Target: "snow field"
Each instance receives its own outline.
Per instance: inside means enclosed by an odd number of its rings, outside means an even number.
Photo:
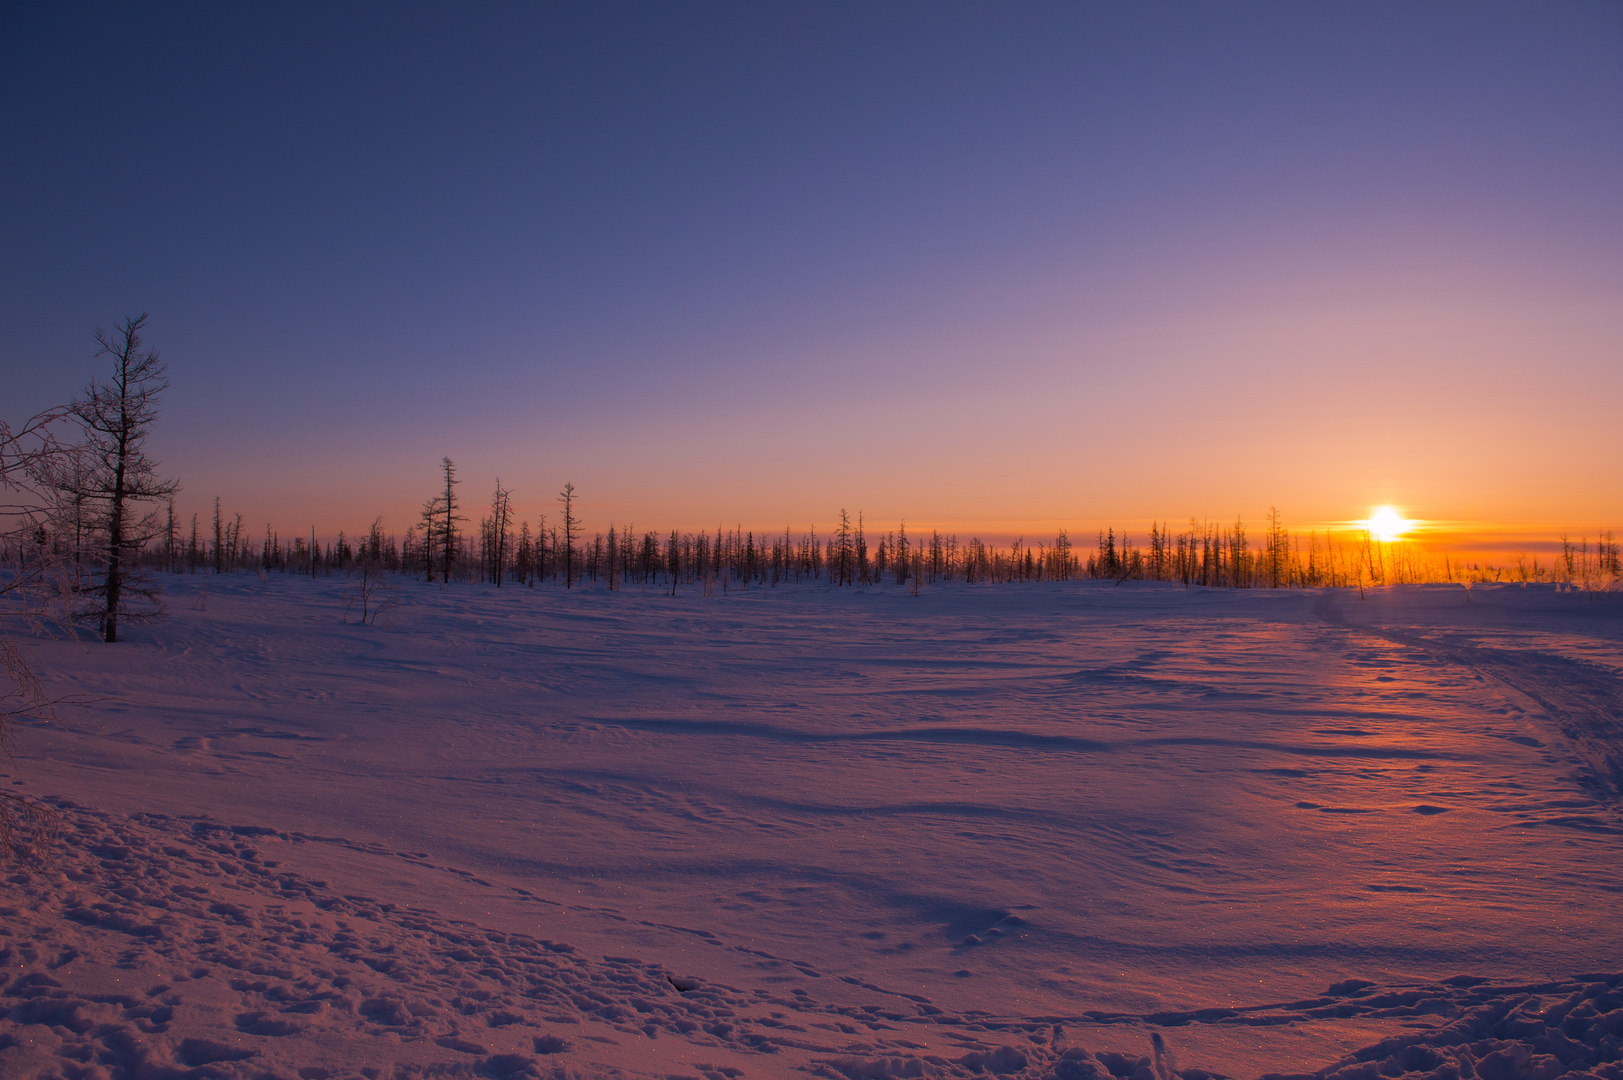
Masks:
[[[1159,1032],[1187,1075],[1312,1071],[1384,1044],[1383,1076],[1443,1069],[1415,1048],[1452,1024],[1472,1038],[1427,1053],[1525,1056],[1509,1075],[1603,1067],[1620,956],[1617,781],[1623,607],[1544,589],[1410,589],[1378,594],[1248,593],[1089,583],[924,591],[789,589],[715,597],[406,585],[392,625],[343,625],[341,581],[194,578],[171,586],[172,617],[111,648],[52,642],[39,650],[58,686],[107,696],[97,720],[27,731],[15,773],[23,790],[70,799],[57,869],[23,870],[1,888],[13,1005],[0,1064],[88,1075],[395,1075],[611,1075],[1054,1075],[1155,1067],[1150,1035]],[[1545,1022],[1574,993],[1591,1005]]]

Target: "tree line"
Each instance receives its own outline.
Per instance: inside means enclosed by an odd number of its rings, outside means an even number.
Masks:
[[[1215,522],[1191,518],[1181,527],[1158,521],[1137,539],[1112,527],[1100,531],[1085,548],[1074,543],[1067,529],[1040,540],[1017,539],[1005,545],[934,529],[910,533],[905,522],[879,532],[842,509],[830,528],[761,533],[738,526],[711,531],[647,530],[616,523],[588,533],[579,517],[577,489],[569,483],[558,493],[555,512],[523,520],[513,513],[512,492],[497,479],[471,528],[453,461],[442,458],[439,485],[402,536],[385,531],[381,517],[352,536],[344,532],[324,546],[312,534],[285,540],[267,525],[257,549],[237,516],[222,515],[217,499],[210,524],[177,533],[172,522],[146,553],[146,564],[180,572],[253,570],[315,576],[348,573],[364,565],[436,583],[482,582],[491,586],[698,589],[708,592],[811,582],[844,587],[889,584],[917,589],[939,583],[1002,584],[1080,579],[1164,582],[1203,588],[1361,588],[1430,582],[1559,581],[1594,590],[1614,587],[1623,573],[1623,558],[1612,532],[1572,542],[1563,536],[1563,555],[1546,563],[1524,555],[1509,564],[1494,565],[1429,554],[1413,543],[1380,541],[1364,530],[1340,535],[1289,530],[1277,508],[1254,530],[1242,520]]]

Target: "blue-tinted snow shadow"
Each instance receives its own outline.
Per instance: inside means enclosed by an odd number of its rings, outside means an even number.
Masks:
[[[1293,744],[1267,741],[1196,737],[1169,737],[1110,742],[1066,735],[1036,734],[1028,731],[962,727],[889,728],[867,731],[815,732],[750,721],[683,720],[648,718],[593,718],[593,722],[656,734],[726,736],[795,744],[832,744],[874,742],[900,742],[1034,750],[1071,753],[1110,754],[1139,748],[1189,746],[1239,749],[1312,757],[1395,759],[1458,759],[1462,756],[1418,748],[1375,745]]]
[[[872,742],[903,742],[1051,750],[1090,753],[1112,753],[1115,748],[1109,743],[1072,736],[1034,734],[1022,731],[977,728],[926,727],[844,732],[812,732],[756,722],[622,718],[595,718],[596,723],[661,734],[694,735],[721,735],[797,744]]]

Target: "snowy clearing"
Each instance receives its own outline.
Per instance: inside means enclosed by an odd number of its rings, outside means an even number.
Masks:
[[[715,596],[406,584],[388,626],[345,625],[341,579],[169,578],[170,617],[115,646],[44,641],[36,650],[58,689],[106,696],[93,717],[26,729],[9,784],[60,803],[64,827],[50,866],[11,868],[0,886],[1,1075],[82,1077],[599,1076],[1018,1076],[1332,1074],[1623,1077],[1622,965],[1623,603],[1540,587],[1416,587],[1377,593],[1188,590],[1144,583],[890,589],[783,588]]]

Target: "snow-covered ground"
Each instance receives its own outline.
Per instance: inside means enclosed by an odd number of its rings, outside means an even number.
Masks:
[[[57,689],[105,696],[91,717],[25,730],[9,784],[60,800],[63,828],[52,865],[8,869],[0,885],[1,1075],[46,1076],[626,1076],[1157,1075],[1300,1073],[1351,1065],[1366,1075],[1618,1076],[1622,1027],[1623,891],[1623,603],[1545,588],[1418,587],[1378,593],[1202,591],[1127,582],[903,589],[782,588],[714,596],[408,584],[388,626],[344,624],[341,579],[171,578],[170,617],[113,646],[51,641],[37,650]]]

